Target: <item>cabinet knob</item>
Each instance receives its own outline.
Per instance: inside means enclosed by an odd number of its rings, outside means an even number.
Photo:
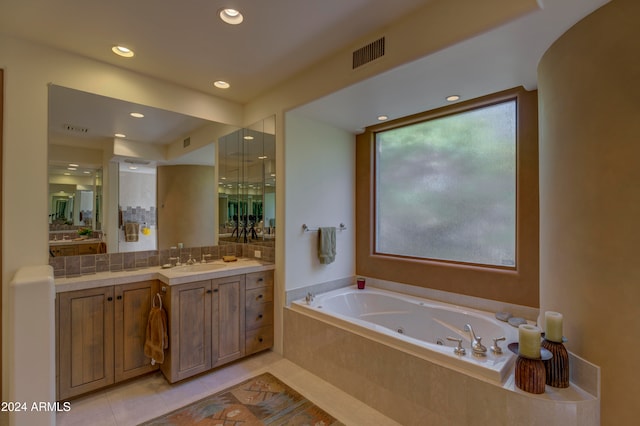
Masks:
[[[212,292],[212,290],[207,290],[206,292],[207,294],[211,294]]]
[[[117,300],[122,300],[122,295],[119,295],[115,298],[117,298]]]
[[[259,294],[257,297],[257,299],[262,299],[263,298],[263,294]]]
[[[259,337],[258,340],[261,344],[263,342],[263,338],[261,337]]]
[[[216,288],[217,289],[215,289],[212,291],[216,293],[220,290]]]
[[[259,277],[257,281],[259,282],[263,282],[264,280],[265,279],[261,277],[260,279]]]
[[[107,301],[109,301],[109,302],[113,300],[113,297],[109,297],[108,296]]]
[[[263,317],[262,313],[261,315],[260,313],[258,316],[258,319],[262,319]]]

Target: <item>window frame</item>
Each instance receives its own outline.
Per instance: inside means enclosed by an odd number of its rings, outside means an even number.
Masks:
[[[356,274],[364,276],[462,294],[534,307],[539,305],[539,253],[538,148],[537,91],[526,91],[522,86],[464,102],[462,102],[369,127],[356,138]],[[483,265],[447,260],[427,259],[379,253],[375,252],[376,170],[376,133],[504,102],[511,100],[516,100],[516,266]]]

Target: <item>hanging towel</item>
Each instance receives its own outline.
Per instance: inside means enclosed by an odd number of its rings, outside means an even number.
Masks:
[[[167,318],[166,313],[162,306],[162,300],[160,294],[156,294],[153,300],[152,307],[149,314],[144,349],[144,353],[146,357],[151,358],[151,364],[160,363],[164,363],[164,350],[168,348]],[[159,306],[156,306],[156,300],[159,300]]]
[[[320,227],[318,230],[318,256],[321,264],[328,264],[332,263],[335,259],[336,251],[336,227]]]
[[[125,241],[128,242],[137,242],[139,238],[139,224],[137,223],[132,223],[130,222],[125,224]]]

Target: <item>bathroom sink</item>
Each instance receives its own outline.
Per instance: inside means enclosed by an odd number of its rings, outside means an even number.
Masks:
[[[184,265],[173,268],[176,272],[206,272],[224,268],[226,265],[218,263],[200,263],[198,264],[188,265]]]

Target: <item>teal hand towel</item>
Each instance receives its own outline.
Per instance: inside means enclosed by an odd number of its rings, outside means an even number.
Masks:
[[[318,230],[318,256],[321,264],[328,264],[332,263],[335,259],[336,253],[336,227],[320,227]]]

